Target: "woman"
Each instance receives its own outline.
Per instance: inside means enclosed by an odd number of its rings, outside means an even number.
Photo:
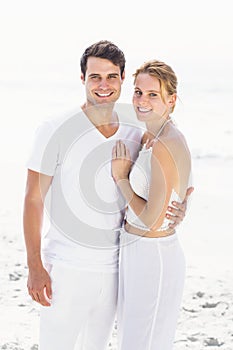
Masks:
[[[135,89],[133,99],[134,108],[138,119],[146,124],[147,130],[142,139],[142,148],[134,165],[132,166],[129,151],[122,141],[118,141],[113,149],[112,174],[115,181],[127,203],[128,208],[126,212],[124,228],[122,228],[121,241],[118,326],[119,332],[119,350],[172,350],[183,291],[185,274],[185,259],[175,231],[169,227],[170,220],[166,216],[166,210],[168,206],[172,207],[172,201],[183,201],[188,186],[191,170],[191,156],[185,138],[172,121],[170,115],[174,111],[177,95],[177,78],[171,67],[161,61],[153,60],[142,65],[134,75],[134,81]]]

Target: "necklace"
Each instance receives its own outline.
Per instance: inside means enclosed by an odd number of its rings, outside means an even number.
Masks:
[[[158,131],[156,136],[152,139],[148,140],[143,144],[142,148],[147,151],[148,150],[152,150],[152,146],[155,140],[159,140],[158,139],[166,125],[171,121],[171,117],[169,117],[169,118],[165,120],[165,121],[162,125]]]
[[[162,125],[157,134],[155,137],[155,139],[159,139],[158,138],[162,132],[164,128],[167,124],[167,123],[171,121],[171,120],[170,116],[169,118],[165,120],[165,121]]]

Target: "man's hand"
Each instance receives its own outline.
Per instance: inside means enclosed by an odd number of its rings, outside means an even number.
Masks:
[[[181,203],[176,202],[172,202],[172,205],[177,208],[175,209],[169,206],[168,209],[169,213],[165,214],[167,218],[172,220],[173,222],[174,223],[170,223],[169,226],[170,228],[174,228],[181,223],[186,214],[187,206],[187,202],[188,198],[194,190],[194,187],[189,187],[186,192],[186,195],[184,201]]]
[[[51,281],[50,277],[48,273],[43,266],[41,266],[37,268],[33,268],[29,269],[28,283],[27,284],[29,294],[32,298],[35,301],[39,303],[44,306],[50,306],[51,304],[50,299],[51,301],[52,294]]]

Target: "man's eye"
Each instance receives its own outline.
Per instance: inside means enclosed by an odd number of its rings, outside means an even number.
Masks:
[[[118,77],[115,75],[109,75],[109,79],[114,79]]]

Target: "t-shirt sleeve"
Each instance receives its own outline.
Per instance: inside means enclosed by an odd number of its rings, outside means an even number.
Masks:
[[[26,162],[26,167],[31,170],[50,176],[54,175],[58,163],[59,151],[58,153],[59,147],[58,138],[55,127],[51,121],[45,121],[38,127],[35,133],[33,143],[29,155],[28,159]]]

